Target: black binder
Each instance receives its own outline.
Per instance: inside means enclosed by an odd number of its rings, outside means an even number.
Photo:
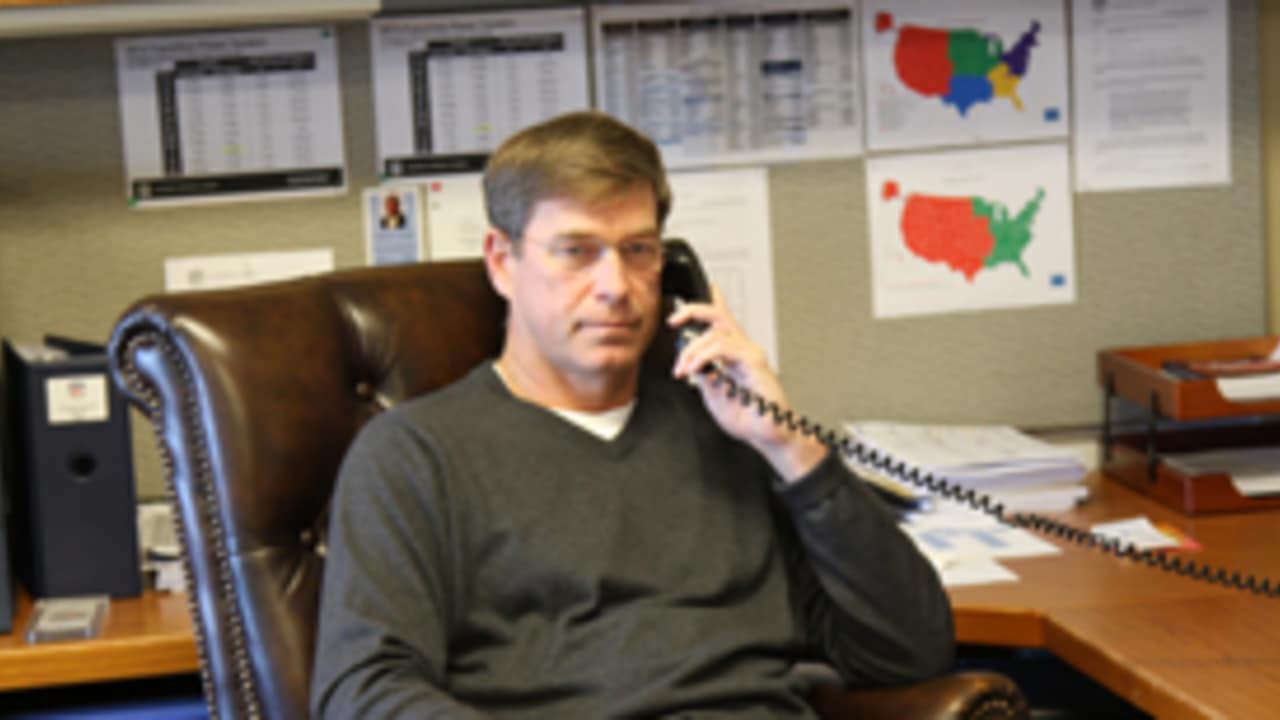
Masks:
[[[48,336],[43,345],[25,346],[4,342],[8,402],[9,458],[15,567],[31,595],[36,598],[94,594],[134,597],[142,592],[128,409],[123,398],[110,379],[105,351],[99,346]]]

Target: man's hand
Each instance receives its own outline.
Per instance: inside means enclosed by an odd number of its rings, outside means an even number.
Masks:
[[[707,324],[707,330],[689,342],[676,359],[673,369],[674,378],[688,380],[698,388],[710,413],[725,432],[749,444],[764,456],[785,481],[792,482],[805,475],[823,459],[828,449],[815,439],[775,422],[771,413],[760,413],[755,403],[743,406],[740,396],[728,398],[728,384],[714,386],[711,375],[697,370],[713,364],[738,384],[776,404],[784,414],[790,407],[782,387],[763,350],[748,339],[738,323],[729,313],[718,287],[712,284],[712,303],[690,303],[681,305],[666,320],[675,328],[693,320]]]

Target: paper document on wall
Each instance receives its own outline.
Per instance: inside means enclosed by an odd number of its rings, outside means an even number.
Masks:
[[[873,150],[983,143],[1065,136],[1069,118],[1065,13],[1062,0],[966,0],[962,2],[938,2],[934,0],[867,0],[863,6],[863,41],[866,60],[867,144]]]
[[[287,195],[338,194],[346,189],[346,177],[336,38],[330,25],[208,33],[126,37],[115,40],[127,196],[131,205],[140,207]]]
[[[1143,2],[1094,2],[1073,1],[1073,76],[1075,115],[1074,163],[1077,189],[1081,192],[1230,183],[1230,74],[1229,3],[1218,0],[1150,0]]]
[[[363,223],[366,247],[367,264],[376,266],[414,263],[423,260],[423,233],[421,203],[421,196],[417,187],[412,185],[393,185],[365,189],[363,193]]]
[[[1073,217],[1067,148],[1059,143],[956,151],[878,156],[866,161],[872,304],[874,318],[890,318],[952,312],[1070,303],[1076,300],[1076,284]]]
[[[430,13],[374,18],[369,25],[379,171],[382,176],[394,178],[481,169],[485,155],[516,131],[561,113],[589,108],[584,9],[575,7],[460,14]]]
[[[165,259],[164,267],[166,291],[202,290],[234,287],[288,279],[331,271],[334,267],[334,254],[331,248],[318,249],[178,257]]]
[[[427,257],[434,261],[460,259],[483,257],[483,244],[488,225],[483,196],[482,175],[477,173],[427,177],[422,179],[426,199],[427,231]]]
[[[596,97],[603,110],[648,134],[659,147],[668,168],[818,159],[856,155],[862,151],[857,4],[849,0],[812,0],[799,7],[791,0],[761,0],[749,4],[719,0],[709,2],[649,4],[593,4]]]
[[[751,339],[764,349],[774,368],[780,368],[776,338],[771,225],[769,209],[768,172],[763,168],[742,168],[713,171],[671,173],[668,178],[675,201],[664,231],[665,236],[683,238],[694,248],[710,280],[721,289],[729,309]]]

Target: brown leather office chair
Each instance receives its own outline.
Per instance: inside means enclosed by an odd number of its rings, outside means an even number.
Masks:
[[[146,298],[129,308],[116,326],[109,349],[115,381],[153,423],[174,500],[201,663],[202,680],[212,716],[225,718],[290,718],[306,716],[329,501],[340,459],[360,427],[374,414],[402,400],[445,385],[500,349],[504,306],[491,289],[480,261],[343,271],[309,279],[244,289]],[[1005,677],[987,673],[959,673],[914,686],[851,692],[827,688],[814,692],[814,703],[826,717],[895,718],[1020,718],[1028,713],[1018,688]]]

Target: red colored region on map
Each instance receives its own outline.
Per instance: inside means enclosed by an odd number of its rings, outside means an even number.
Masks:
[[[967,197],[946,197],[912,194],[907,196],[901,218],[901,230],[905,245],[916,255],[929,262],[943,262],[949,267],[962,273],[970,283],[994,248],[995,239],[990,230],[989,217],[975,215],[972,200]]]
[[[953,67],[949,54],[950,32],[943,30],[907,25],[901,27],[894,51],[894,60],[896,72],[905,86],[924,96],[946,95],[950,90]]]

